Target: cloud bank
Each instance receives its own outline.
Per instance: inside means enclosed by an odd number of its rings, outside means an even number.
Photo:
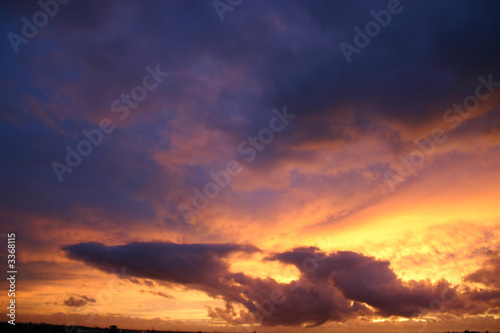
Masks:
[[[108,246],[97,243],[81,243],[63,247],[69,257],[108,272],[125,269],[128,276],[178,284],[188,288],[200,290],[215,298],[223,298],[226,302],[226,308],[209,308],[209,315],[214,318],[223,319],[231,323],[260,323],[271,326],[278,325],[292,326],[309,325],[315,326],[330,321],[343,321],[363,316],[388,318],[392,316],[412,318],[434,311],[446,311],[452,314],[475,312],[497,295],[499,291],[469,290],[463,292],[443,279],[433,283],[429,280],[404,281],[390,268],[390,262],[350,251],[339,251],[328,254],[315,247],[303,247],[271,255],[265,258],[264,262],[276,261],[288,265],[294,265],[300,272],[300,278],[289,283],[281,283],[270,277],[265,279],[253,277],[243,272],[230,272],[226,258],[235,253],[252,254],[260,250],[250,245],[222,244],[182,244],[156,242],[152,243],[133,243],[117,246]],[[243,305],[246,311],[237,313],[234,307],[236,303]],[[475,280],[484,270],[480,270],[466,278]]]

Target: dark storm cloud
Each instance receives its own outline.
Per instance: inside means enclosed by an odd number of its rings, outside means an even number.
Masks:
[[[302,273],[307,273],[307,258],[315,258],[315,256],[321,255],[317,269],[307,274],[310,281],[333,281],[334,285],[340,289],[346,298],[367,304],[377,309],[378,313],[384,316],[389,316],[393,315],[409,317],[414,313],[418,313],[420,308],[428,307],[432,300],[440,299],[442,291],[452,287],[445,281],[440,281],[434,285],[428,281],[414,281],[404,282],[398,278],[390,266],[390,262],[368,257],[358,253],[341,251],[327,255],[323,254],[314,248],[301,248],[288,252],[282,253],[272,256],[267,260],[277,260],[281,262],[295,265]]]
[[[231,244],[180,244],[155,242],[157,243],[134,243],[118,246],[107,246],[97,243],[82,243],[63,247],[71,259],[83,261],[105,271],[120,270],[125,266],[127,275],[159,280],[187,285],[194,285],[212,287],[217,287],[219,277],[226,274],[229,265],[221,259],[232,253],[239,252],[252,253],[258,251],[256,247]]]
[[[460,2],[454,4],[454,11],[448,11],[447,4],[424,2],[415,3],[401,2],[404,9],[357,57],[354,64],[347,65],[338,46],[340,41],[352,42],[354,25],[362,26],[371,19],[370,10],[384,9],[385,2],[375,2],[359,5],[324,2],[250,2],[233,14],[239,18],[223,23],[232,25],[230,29],[213,18],[213,8],[205,2],[151,2],[138,9],[140,17],[129,22],[158,47],[150,47],[147,55],[133,56],[137,47],[131,44],[131,35],[115,33],[111,39],[112,43],[93,47],[70,33],[66,36],[87,60],[85,73],[99,74],[99,81],[87,77],[84,83],[86,96],[95,89],[95,83],[107,82],[104,88],[126,82],[131,83],[132,74],[142,68],[140,61],[161,57],[164,63],[180,71],[190,68],[202,56],[214,57],[224,64],[241,66],[252,72],[263,87],[262,101],[244,113],[260,126],[266,107],[287,103],[311,116],[318,113],[323,116],[343,117],[339,108],[347,104],[357,105],[361,119],[368,114],[362,110],[371,107],[368,112],[407,121],[424,121],[435,114],[435,106],[445,96],[453,98],[469,80],[485,71],[491,72],[498,68],[494,56],[500,48],[497,36],[498,24],[496,18],[499,8],[495,2],[472,3]],[[94,10],[117,24],[127,16],[123,11],[111,11],[108,6]],[[220,108],[208,119],[215,126],[223,126],[226,110]],[[89,27],[75,25],[73,21],[60,20],[60,27],[79,33]],[[224,93],[218,96],[219,106],[225,101],[243,99],[245,94]],[[103,20],[94,19],[93,28],[113,31],[112,25]],[[81,11],[76,7],[66,10],[66,16]],[[191,83],[185,78],[179,77],[181,87]],[[277,29],[278,22],[284,25],[284,29]],[[163,48],[170,48],[176,52],[168,52]],[[82,13],[89,12],[90,5]],[[366,105],[367,101],[376,105]]]
[[[287,104],[303,112],[303,121],[314,123],[329,117],[344,117],[340,108],[348,104],[356,106],[359,125],[363,124],[363,118],[375,115],[397,119],[408,123],[423,122],[436,115],[436,110],[447,105],[442,99],[455,100],[466,89],[471,79],[484,72],[493,72],[499,68],[493,56],[499,51],[497,14],[499,9],[495,2],[475,3],[459,2],[454,11],[450,12],[446,4],[425,2],[413,3],[401,2],[405,10],[390,23],[356,59],[355,64],[347,65],[338,47],[340,41],[350,41],[354,35],[352,29],[355,25],[362,26],[371,19],[370,10],[384,9],[385,2],[377,2],[353,5],[327,2],[286,2],[286,10],[281,2],[266,2],[255,2],[237,10],[238,20],[231,21],[231,29],[221,29],[202,17],[201,22],[205,28],[200,34],[217,36],[218,44],[211,43],[210,38],[204,39],[200,47],[209,56],[215,55],[225,63],[251,68],[264,88],[261,105],[262,111],[253,110],[251,117],[258,126],[262,125],[265,107]],[[220,112],[209,119],[214,125],[225,112]],[[238,97],[230,94],[220,95],[220,102]],[[316,135],[333,134],[326,128]],[[462,53],[462,45],[472,45],[466,51]],[[276,28],[277,21],[284,26],[283,30]],[[443,62],[448,57],[453,61]],[[485,62],[476,60],[485,58]],[[472,68],[463,64],[471,64]]]
[[[369,316],[373,313],[365,306],[356,301],[352,301],[343,296],[341,290],[328,281],[313,281],[302,275],[298,281],[287,284],[278,282],[271,278],[263,279],[244,276],[235,276],[233,281],[237,284],[230,289],[232,293],[226,296],[227,300],[239,302],[245,306],[258,323],[270,326],[278,325],[289,326],[299,326],[304,325],[317,326],[329,321],[343,321],[360,316]],[[252,324],[252,320],[248,315],[233,319],[234,322],[241,323],[242,320]],[[246,296],[241,301],[239,294]]]
[[[245,138],[268,124],[271,108],[287,106],[291,113],[299,114],[298,120],[263,152],[253,167],[270,167],[280,161],[304,157],[289,148],[308,142],[352,141],[353,137],[344,133],[345,125],[335,126],[332,122],[346,118],[345,107],[354,109],[354,133],[373,130],[373,118],[393,119],[409,124],[420,123],[442,115],[443,108],[471,93],[477,75],[493,73],[494,78],[500,77],[497,55],[500,48],[499,4],[494,1],[473,2],[455,1],[451,10],[446,2],[400,2],[405,9],[359,54],[355,54],[351,64],[347,64],[338,45],[341,41],[352,42],[354,25],[362,26],[371,19],[370,10],[385,9],[386,1],[353,4],[324,1],[251,1],[238,8],[221,24],[211,3],[206,1],[93,2],[71,2],[61,7],[59,13],[17,54],[3,54],[2,81],[6,93],[0,99],[2,119],[1,175],[5,190],[1,200],[7,209],[16,212],[28,211],[46,216],[66,214],[72,221],[74,205],[99,210],[104,216],[119,220],[155,219],[156,215],[151,200],[136,201],[137,197],[156,198],[170,211],[175,211],[178,197],[170,189],[183,187],[189,181],[164,172],[150,156],[153,149],[169,150],[169,138],[159,134],[164,130],[177,130],[169,123],[173,119],[183,119],[183,124],[215,128],[229,136],[235,147]],[[64,160],[66,144],[75,145],[82,137],[80,130],[93,128],[97,119],[116,116],[110,110],[110,102],[141,82],[145,66],[157,64],[173,74],[137,108],[133,116],[124,122],[69,176],[66,184],[59,187],[49,163]],[[4,34],[21,29],[21,17],[31,15],[39,7],[34,3],[10,3],[4,7],[1,29]],[[164,219],[173,226],[179,224],[172,215]],[[221,81],[219,89],[209,85],[208,81]],[[400,144],[395,138],[388,143],[398,148]],[[185,101],[190,101],[192,109],[184,110]],[[5,48],[10,51],[9,41],[4,37]],[[240,85],[233,84],[234,76],[241,80]]]
[[[118,246],[107,246],[97,243],[82,243],[63,247],[69,257],[108,272],[119,271],[124,267],[130,279],[136,277],[174,283],[206,292],[209,296],[225,299],[227,308],[209,308],[209,315],[214,318],[221,318],[232,323],[260,323],[271,326],[276,325],[294,326],[305,325],[320,325],[328,321],[344,321],[361,316],[380,316],[385,317],[398,316],[410,318],[429,312],[445,310],[453,314],[480,314],[493,305],[497,293],[478,290],[471,290],[460,293],[444,279],[433,283],[428,280],[414,281],[404,281],[397,277],[387,260],[380,260],[358,253],[341,251],[327,254],[314,247],[300,248],[270,256],[265,260],[294,265],[300,270],[300,278],[289,283],[281,283],[269,277],[265,279],[252,277],[242,272],[231,272],[225,259],[234,252],[250,253],[258,251],[254,246],[229,244],[181,244],[157,243],[134,243]],[[236,313],[233,303],[240,303],[247,309],[247,313]]]

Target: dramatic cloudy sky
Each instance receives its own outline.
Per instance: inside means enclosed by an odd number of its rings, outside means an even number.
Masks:
[[[11,1],[0,3],[2,50],[0,57],[0,260],[7,262],[6,233],[17,234],[17,321],[185,330],[285,332],[297,331],[385,332],[389,330],[415,332],[459,331],[467,329],[500,331],[500,4],[496,1],[306,1],[299,0],[97,1]],[[1,308],[7,305],[5,272],[3,268]]]

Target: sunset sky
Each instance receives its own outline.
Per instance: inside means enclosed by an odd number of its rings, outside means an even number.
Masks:
[[[499,1],[436,1],[176,0],[156,1],[11,0],[0,3],[2,50],[0,54],[0,199],[1,321],[7,321],[7,234],[16,233],[16,321],[139,329],[262,332],[366,332],[432,332],[474,330],[500,332],[500,9]]]

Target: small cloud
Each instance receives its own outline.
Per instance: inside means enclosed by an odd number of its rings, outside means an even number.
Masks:
[[[64,301],[64,305],[72,307],[80,307],[90,303],[94,303],[97,301],[93,298],[91,298],[84,295],[75,295]]]
[[[140,280],[139,280],[135,278],[130,278],[129,281],[135,284],[141,285],[139,284],[141,284]]]
[[[144,285],[150,288],[154,288],[155,286],[154,282],[152,280],[146,279],[141,279],[133,278],[134,277],[127,279],[131,282],[138,285]]]
[[[172,295],[164,293],[165,292],[160,292],[150,291],[140,290],[141,293],[146,293],[146,292],[151,294],[156,295],[169,299],[175,299]]]
[[[154,282],[151,280],[144,280],[143,283],[147,286],[151,288],[154,288],[155,286]]]

